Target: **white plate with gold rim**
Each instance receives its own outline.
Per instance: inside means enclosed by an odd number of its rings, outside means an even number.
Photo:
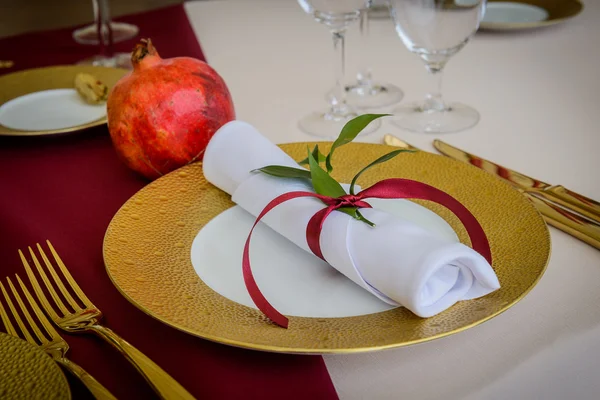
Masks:
[[[515,30],[537,28],[551,25],[559,23],[576,16],[583,10],[583,4],[578,0],[488,0],[485,13],[479,28],[486,30]]]
[[[272,303],[291,315],[289,329],[278,328],[250,304],[240,279],[242,242],[245,238],[253,218],[235,206],[228,195],[205,181],[200,163],[191,164],[164,176],[146,186],[125,203],[113,218],[106,232],[103,251],[107,272],[118,290],[142,311],[171,326],[194,335],[221,343],[257,350],[309,354],[362,352],[392,348],[426,341],[456,333],[481,323],[505,311],[525,296],[542,276],[550,256],[550,241],[547,227],[541,216],[529,201],[508,184],[486,172],[449,158],[418,151],[409,157],[398,157],[364,174],[358,182],[363,188],[383,179],[399,177],[421,181],[445,191],[463,203],[481,223],[490,241],[494,268],[501,285],[500,289],[482,298],[461,302],[431,318],[420,318],[403,308],[392,308],[374,301],[317,258],[297,248],[264,226],[262,236],[253,237],[253,266],[258,284]],[[442,206],[423,201],[416,201],[399,210],[443,235],[456,235],[460,241],[470,244],[464,228],[453,214]],[[350,181],[356,165],[365,164],[394,149],[383,145],[352,143],[337,149],[334,177],[342,182]],[[311,143],[295,143],[280,146],[295,159],[300,160]],[[295,262],[283,268],[306,268],[312,271],[273,270],[291,258]],[[319,143],[326,152],[331,143]],[[339,288],[339,293],[332,295],[331,288]],[[350,306],[344,307],[344,301],[353,301]]]
[[[0,135],[9,136],[32,136],[61,134],[78,131],[96,126],[106,124],[106,103],[92,105],[85,102],[79,95],[75,89],[74,82],[75,77],[78,73],[83,72],[93,75],[110,88],[128,71],[123,69],[91,66],[57,66],[32,69],[12,73],[0,77]]]

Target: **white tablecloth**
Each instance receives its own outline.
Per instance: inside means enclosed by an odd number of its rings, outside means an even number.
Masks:
[[[600,252],[562,232],[551,227],[553,253],[546,275],[528,296],[505,313],[477,327],[449,337],[419,345],[371,354],[325,356],[325,361],[341,399],[367,398],[414,399],[599,399],[600,388]],[[600,2],[588,1],[582,15],[552,28],[512,33],[479,32],[460,53],[450,60],[445,72],[444,93],[447,99],[462,101],[477,108],[482,117],[478,125],[470,130],[441,137],[444,141],[542,180],[562,185],[596,199],[600,199],[600,76],[597,71],[600,64]],[[333,83],[333,52],[329,32],[305,14],[294,0],[225,0],[186,3],[185,7],[209,63],[224,77],[233,95],[238,118],[251,123],[276,143],[315,140],[298,129],[297,120],[303,115],[325,105],[324,96]],[[422,61],[407,51],[395,33],[390,20],[371,21],[371,65],[377,79],[396,84],[406,92],[405,101],[420,99],[428,85]],[[434,151],[431,142],[436,136],[405,132],[387,122],[378,131],[359,140],[381,144],[384,133],[392,133],[421,148]],[[352,77],[359,59],[356,49],[357,30],[356,26],[347,34],[348,76]]]

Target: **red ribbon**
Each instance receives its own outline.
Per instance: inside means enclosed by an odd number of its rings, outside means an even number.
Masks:
[[[278,311],[269,303],[260,290],[255,280],[251,269],[249,253],[250,242],[253,231],[260,220],[270,211],[277,206],[292,199],[304,197],[313,197],[322,201],[327,207],[316,213],[310,220],[307,226],[306,235],[308,246],[314,254],[324,260],[320,245],[320,234],[325,220],[330,213],[341,207],[371,208],[369,204],[362,200],[366,198],[397,199],[409,198],[414,199],[429,200],[444,206],[456,215],[464,226],[470,238],[473,249],[482,255],[490,264],[492,263],[491,252],[488,240],[480,224],[467,208],[450,195],[436,188],[421,182],[407,179],[394,178],[381,181],[355,195],[348,194],[337,198],[325,196],[312,192],[296,191],[283,194],[272,200],[260,213],[250,231],[244,247],[242,265],[244,281],[247,289],[256,306],[271,320],[283,328],[288,328],[288,319]]]

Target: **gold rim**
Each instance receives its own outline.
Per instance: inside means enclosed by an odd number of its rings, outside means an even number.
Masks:
[[[210,289],[195,273],[189,256],[192,242],[200,229],[214,217],[233,205],[229,196],[204,180],[200,163],[188,165],[149,184],[125,203],[112,219],[104,238],[103,255],[109,277],[122,295],[145,313],[177,329],[215,342],[262,351],[311,354],[353,353],[381,350],[424,342],[460,332],[493,318],[517,303],[534,287],[544,273],[550,254],[550,239],[548,229],[540,214],[520,193],[498,178],[476,168],[445,157],[421,152],[397,158],[365,174],[359,183],[364,188],[384,178],[397,177],[419,180],[444,190],[463,202],[479,220],[489,237],[496,272],[503,288],[482,298],[463,302],[432,318],[421,319],[403,308],[362,316],[341,318],[311,318],[291,317],[289,330],[281,329],[268,322],[258,311],[229,300]],[[334,176],[342,181],[349,181],[356,165],[362,165],[390,151],[389,146],[353,143],[339,149],[336,153]],[[470,244],[466,232],[456,217],[439,205],[423,201],[414,201],[438,213],[455,229],[461,241]],[[308,143],[295,143],[280,146],[298,161],[304,156]],[[320,147],[327,148],[331,143],[320,143]]]
[[[130,71],[123,69],[93,66],[75,65],[73,66],[58,66],[38,68],[15,72],[0,77],[0,86],[2,90],[0,94],[0,106],[11,100],[24,95],[44,90],[67,88],[74,88],[74,78],[77,73],[82,72],[94,75],[111,89],[119,79]],[[106,124],[108,118],[104,117],[97,120],[76,126],[59,129],[36,131],[25,131],[13,129],[0,124],[0,135],[7,136],[30,136],[57,135],[75,132]]]
[[[23,340],[0,332],[0,359],[2,368],[0,368],[0,393],[7,398],[16,399],[71,399],[70,387],[62,369],[39,347],[31,344]],[[12,374],[4,375],[9,371],[20,371],[20,374]]]
[[[488,3],[509,1],[510,2],[518,3],[536,6],[545,9],[548,13],[548,19],[542,21],[522,23],[501,23],[481,22],[480,29],[485,30],[515,30],[536,28],[554,25],[576,16],[583,10],[583,4],[578,0],[493,0],[488,0]]]

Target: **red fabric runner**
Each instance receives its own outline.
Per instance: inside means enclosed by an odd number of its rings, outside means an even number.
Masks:
[[[105,313],[105,323],[160,365],[197,398],[274,398],[331,399],[337,396],[321,357],[284,355],[250,351],[212,343],[175,330],[142,313],[117,292],[105,272],[102,255],[103,236],[112,217],[123,203],[148,182],[127,169],[116,157],[106,127],[101,127],[64,136],[22,138],[18,137],[0,137],[0,271],[0,277],[25,274],[16,250],[50,239],[76,280],[90,298]],[[107,344],[92,336],[75,336],[62,334],[71,346],[70,358],[92,374],[120,399],[148,399],[157,397],[130,364]],[[4,73],[34,67],[72,63],[95,54],[95,47],[76,44],[71,38],[72,28],[53,31],[27,34],[0,40],[1,59],[15,60],[15,67],[0,72]],[[183,7],[179,5],[119,19],[138,25],[141,37],[151,37],[164,57],[189,56],[204,59]],[[92,398],[77,380],[69,378],[75,399]],[[130,51],[137,40],[117,44],[117,51]]]

